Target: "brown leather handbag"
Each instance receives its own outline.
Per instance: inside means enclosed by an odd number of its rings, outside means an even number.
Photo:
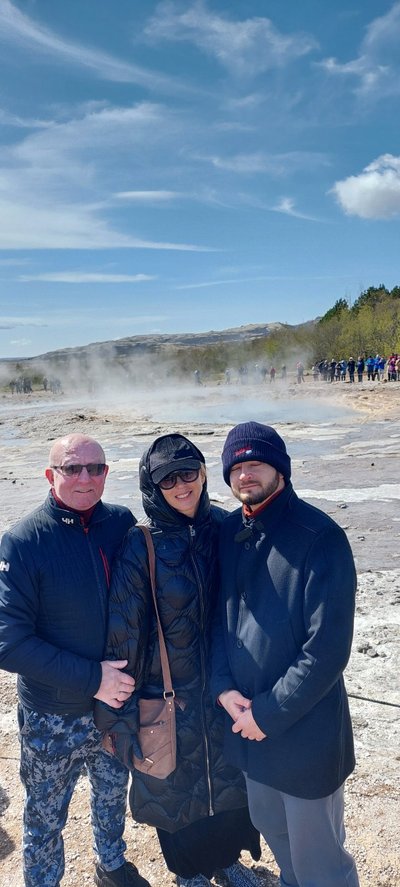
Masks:
[[[162,698],[148,699],[139,699],[139,715],[140,727],[138,733],[138,738],[143,755],[143,760],[134,755],[133,759],[134,769],[146,774],[163,780],[176,769],[176,738],[175,693],[172,684],[168,657],[157,604],[155,573],[155,555],[153,542],[149,528],[141,525],[136,525],[144,534],[148,552],[150,577],[153,599],[157,622],[164,690]]]

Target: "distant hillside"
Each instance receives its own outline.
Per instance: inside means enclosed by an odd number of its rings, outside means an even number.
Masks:
[[[198,333],[167,334],[131,336],[112,341],[96,342],[83,346],[61,349],[33,357],[0,361],[2,384],[13,378],[28,377],[40,386],[42,378],[63,378],[63,384],[73,385],[77,383],[97,384],[101,381],[107,381],[107,376],[118,374],[121,384],[139,382],[146,377],[158,382],[165,378],[186,376],[198,369],[205,376],[217,378],[226,371],[228,367],[237,369],[242,366],[271,364],[271,359],[277,363],[285,363],[289,354],[303,359],[309,352],[309,340],[316,321],[295,326],[279,323],[250,324],[236,328]]]
[[[127,358],[148,352],[152,353],[170,348],[183,347],[201,347],[221,343],[244,342],[250,340],[268,337],[272,332],[283,328],[284,324],[278,323],[269,324],[254,324],[218,331],[211,331],[199,333],[152,334],[126,337],[120,339],[91,343],[87,345],[57,350],[20,361],[28,364],[35,361],[60,363],[73,357],[77,359],[87,357],[103,357]]]
[[[90,343],[86,345],[52,351],[32,357],[0,358],[0,363],[8,363],[17,362],[22,367],[28,369],[37,363],[44,364],[48,363],[61,365],[72,358],[79,360],[89,357],[110,358],[126,358],[133,357],[139,354],[151,353],[183,347],[203,347],[211,345],[227,343],[238,343],[268,337],[272,333],[287,327],[288,330],[297,328],[277,322],[267,324],[253,324],[217,331],[212,330],[207,332],[193,333],[150,334],[146,335],[128,336],[121,339]]]

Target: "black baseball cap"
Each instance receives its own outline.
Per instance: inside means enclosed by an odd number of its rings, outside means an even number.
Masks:
[[[158,438],[154,441],[147,454],[148,468],[153,483],[157,484],[169,474],[180,469],[199,469],[205,462],[205,458],[199,449],[189,440],[181,434],[176,433],[162,436]]]

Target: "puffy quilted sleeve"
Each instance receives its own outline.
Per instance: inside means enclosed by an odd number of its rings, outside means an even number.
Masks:
[[[142,532],[134,528],[128,532],[123,547],[113,565],[110,590],[108,632],[104,658],[108,660],[118,660],[127,659],[128,663],[124,671],[135,678],[135,691],[127,702],[118,710],[96,700],[95,713],[96,723],[100,730],[115,733],[136,733],[138,726],[138,712],[137,703],[145,674],[149,629],[153,606],[146,547]]]

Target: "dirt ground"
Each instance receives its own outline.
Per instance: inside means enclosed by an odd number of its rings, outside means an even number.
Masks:
[[[355,632],[352,656],[346,674],[356,740],[357,766],[346,787],[347,845],[356,858],[362,887],[397,887],[400,883],[399,836],[399,765],[400,565],[398,500],[400,496],[398,477],[400,445],[400,384],[327,385],[310,382],[304,386],[268,393],[265,420],[278,427],[292,455],[295,491],[330,514],[346,529],[355,555],[359,578]],[[210,497],[230,508],[235,506],[220,476],[219,453],[229,426],[250,417],[243,411],[246,400],[261,404],[266,392],[221,391],[211,387],[201,391],[201,421],[175,421],[176,391],[171,399],[171,418],[158,422],[142,407],[113,402],[102,404],[65,396],[52,402],[41,393],[28,399],[0,395],[0,532],[40,502],[47,493],[43,473],[51,440],[68,431],[79,430],[97,436],[111,455],[105,500],[127,503],[140,518],[140,500],[137,488],[137,458],[152,438],[171,429],[192,435],[207,457]],[[19,757],[16,718],[15,676],[0,671],[0,887],[22,887],[20,840],[23,797],[18,775]],[[62,887],[76,887],[94,882],[87,780],[83,775],[74,794],[65,833],[66,871]],[[154,887],[171,887],[176,879],[165,867],[152,829],[134,823],[128,815],[126,827],[127,855]],[[264,843],[261,863],[254,864],[247,855],[243,859],[259,873],[261,887],[278,885],[277,870],[268,847]],[[310,417],[298,418],[299,404],[312,398],[315,409]],[[280,412],[292,407],[297,419],[279,421]],[[335,417],[326,418],[326,407],[336,408]],[[319,404],[325,409],[322,420],[318,416]],[[225,419],[228,400],[230,421]],[[214,410],[207,419],[207,405]],[[254,417],[263,422],[262,412]]]

